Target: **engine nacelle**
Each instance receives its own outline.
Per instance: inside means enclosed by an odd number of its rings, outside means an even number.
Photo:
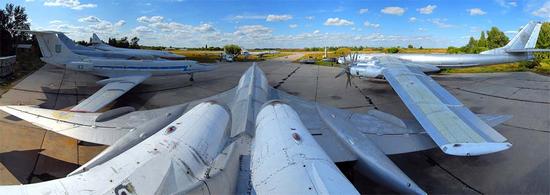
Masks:
[[[352,76],[364,77],[373,78],[381,77],[383,68],[379,66],[375,65],[367,64],[358,64],[358,65],[350,67],[350,72]]]
[[[254,189],[257,194],[359,194],[354,187],[339,170],[330,158],[318,144],[310,133],[302,123],[297,113],[289,106],[283,103],[277,101],[273,101],[266,104],[259,113],[256,120],[256,132],[252,149],[251,178]]]

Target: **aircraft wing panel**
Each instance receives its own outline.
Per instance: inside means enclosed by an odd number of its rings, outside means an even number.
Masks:
[[[151,76],[150,74],[145,74],[141,75],[133,75],[117,77],[114,77],[98,82],[99,83],[103,82],[108,83],[98,91],[91,96],[81,102],[77,105],[71,109],[71,111],[78,112],[95,112],[113,101],[125,93]]]
[[[128,132],[132,128],[128,127],[118,127],[107,124],[99,123],[94,123],[95,120],[99,113],[79,113],[73,112],[52,110],[28,106],[0,106],[0,110],[1,110],[15,116],[45,129],[51,131],[80,140],[88,142],[109,145],[113,144],[117,140]]]
[[[430,136],[443,151],[448,154],[461,156],[486,154],[501,151],[509,148],[512,145],[505,140],[507,139],[497,132],[473,113],[452,95],[431,78],[415,67],[407,67],[406,65],[392,64],[382,71],[384,76],[403,101],[407,107]]]

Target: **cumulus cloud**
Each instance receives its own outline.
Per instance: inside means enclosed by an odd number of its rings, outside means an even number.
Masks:
[[[350,21],[345,19],[335,18],[329,18],[325,21],[324,25],[331,26],[342,26],[353,25],[354,23]]]
[[[366,27],[376,28],[380,27],[380,24],[369,23],[371,22],[368,21],[366,21],[362,24]]]
[[[236,20],[253,19],[266,19],[266,16],[264,15],[237,15],[229,18],[232,20]]]
[[[53,20],[48,22],[50,23],[48,24],[60,24],[64,22],[60,20]]]
[[[415,17],[410,17],[409,20],[409,22],[416,22],[417,20],[417,18]]]
[[[145,26],[139,26],[135,28],[134,27],[133,31],[139,33],[139,34],[146,33],[151,33],[154,31],[150,28]]]
[[[368,9],[366,8],[361,8],[363,9],[359,9],[359,14],[364,14],[368,12]]]
[[[506,8],[517,7],[517,2],[513,1],[503,0],[494,0],[498,5],[499,3],[499,6]]]
[[[437,9],[437,6],[435,5],[428,5],[428,6],[421,8],[417,9],[418,12],[422,14],[431,14],[436,7]]]
[[[199,25],[195,27],[194,26],[194,30],[198,31],[199,32],[205,33],[217,31],[216,30],[211,24],[201,24]]]
[[[543,5],[543,6],[536,10],[531,13],[535,16],[546,18],[550,18],[550,0]]]
[[[299,26],[296,24],[291,24],[290,23],[289,28],[296,28]]]
[[[77,20],[80,22],[85,22],[94,23],[102,21],[97,17],[95,16],[86,16],[88,17],[84,17]]]
[[[242,38],[246,37],[254,39],[268,39],[272,34],[272,29],[266,27],[261,25],[245,25],[243,26],[239,26],[235,32],[233,34],[238,36]]]
[[[158,23],[163,21],[164,19],[164,17],[162,16],[153,16],[149,17],[145,16],[140,16],[142,17],[137,18],[137,21],[143,23]]]
[[[385,14],[396,15],[400,16],[404,14],[405,13],[405,9],[400,7],[386,7],[382,9],[381,12]]]
[[[472,16],[480,15],[484,15],[487,13],[485,12],[479,8],[470,8],[472,9],[468,9],[467,12]]]
[[[275,15],[271,14],[266,17],[266,21],[270,22],[285,21],[289,20],[293,18],[292,15]]]
[[[125,25],[126,23],[126,21],[124,20],[121,20],[117,21],[114,25],[114,26],[119,27],[121,27]]]
[[[93,4],[89,3],[87,4],[83,4],[78,0],[45,0],[43,5],[45,6],[56,7],[65,7],[76,10],[81,10],[85,8],[93,8],[97,7],[97,4]]]
[[[446,20],[448,19],[433,18],[435,19],[428,19],[428,21],[432,23],[433,24],[434,24],[440,28],[447,28],[454,27],[454,25],[446,23]]]

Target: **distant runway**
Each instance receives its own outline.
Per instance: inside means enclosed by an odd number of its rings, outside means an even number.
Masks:
[[[476,157],[458,157],[446,155],[437,149],[407,154],[390,156],[392,160],[427,193],[494,194],[549,194],[550,172],[550,77],[529,73],[487,73],[485,74],[469,74],[435,75],[434,78],[473,111],[477,113],[513,115],[513,119],[496,127],[514,146],[510,149],[499,153]],[[0,117],[0,184],[9,184],[32,183],[62,177],[86,162],[106,147],[104,146],[80,143],[76,140],[54,133],[49,132],[1,112]],[[333,79],[340,70],[335,67],[324,67],[290,63],[301,55],[300,54],[259,62],[269,80],[270,85],[294,95],[329,105],[358,112],[365,112],[371,109],[378,109],[405,119],[414,119],[390,86],[382,80],[364,80],[354,79],[352,87],[345,88],[345,78]],[[210,96],[232,88],[236,85],[241,75],[252,63],[219,63],[220,69],[210,72],[195,74],[195,82],[188,81],[188,76],[159,77],[149,79],[116,101],[113,107],[130,106],[143,110],[173,105]],[[101,87],[94,83],[101,78],[90,75],[63,70],[48,65],[22,80],[0,97],[0,105],[14,104],[37,105],[41,107],[53,109],[68,109]],[[342,165],[344,171],[361,193],[393,193],[387,189],[376,184],[357,173],[353,174],[352,168]]]

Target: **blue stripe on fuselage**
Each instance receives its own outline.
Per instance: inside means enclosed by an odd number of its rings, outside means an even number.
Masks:
[[[118,69],[125,70],[123,69],[138,70],[168,70],[172,69],[174,70],[181,69],[184,71],[186,71],[188,67],[189,66],[94,66],[94,68],[113,69]]]

